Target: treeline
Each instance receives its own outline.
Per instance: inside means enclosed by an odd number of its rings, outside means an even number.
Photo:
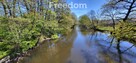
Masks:
[[[100,17],[100,13],[98,12],[94,12],[96,11],[92,10],[86,14],[79,17],[79,20],[80,26],[83,30],[83,28],[86,29],[92,29],[96,30],[98,25],[100,25],[100,20],[101,22]]]
[[[33,47],[37,45],[37,43],[41,41],[42,39],[49,38],[55,39],[59,37],[57,36],[60,34],[66,34],[71,31],[74,25],[76,20],[76,16],[73,14],[71,12],[69,8],[53,8],[55,7],[49,8],[49,4],[50,2],[59,3],[65,3],[65,1],[61,0],[0,0],[0,58],[2,58],[10,54],[14,57],[15,57],[16,53],[19,53],[24,52]]]
[[[117,38],[118,41],[119,39],[119,41],[123,39],[128,40],[131,42],[135,43],[136,45],[136,16],[135,18],[136,14],[136,0],[109,0],[101,7],[100,12],[99,11],[97,15],[97,12],[91,11],[85,15],[81,16],[79,22],[80,22],[82,27],[84,26],[84,28],[95,29],[95,30],[104,31],[110,31],[112,35],[113,36]]]

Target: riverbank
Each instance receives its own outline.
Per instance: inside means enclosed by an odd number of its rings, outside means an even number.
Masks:
[[[99,30],[112,32],[114,30],[113,27],[107,26],[97,26],[98,31]]]
[[[123,23],[117,23],[119,24],[115,25],[115,29],[114,31],[113,27],[109,26],[97,26],[97,29],[103,31],[108,31],[109,32],[118,39],[120,40],[124,39],[122,40],[126,40],[136,44],[136,28],[134,23],[130,23],[126,22],[127,23],[121,22]]]
[[[26,56],[29,56],[30,55],[29,52],[43,44],[43,43],[47,41],[52,40],[51,38],[45,38],[47,39],[43,39],[39,41],[39,42],[34,45],[36,46],[32,46],[34,47],[28,49],[27,51],[19,53],[15,53],[17,54],[16,57],[13,58],[12,59],[10,54],[6,56],[1,59],[0,58],[0,63],[9,63],[13,62],[16,63],[21,60]]]
[[[72,20],[71,22],[65,18],[63,22],[59,23],[56,19],[52,20],[51,21],[40,18],[31,13],[32,14],[31,17],[18,17],[14,18],[10,17],[6,18],[8,17],[1,17],[0,15],[0,58],[1,62],[11,60],[21,55],[26,53],[26,51],[30,50],[28,49],[32,49],[37,46],[38,43],[41,42],[41,39],[38,38],[42,37],[42,39],[49,38],[55,39],[58,38],[59,34],[65,34],[67,32],[68,34],[68,31],[72,30],[71,28],[74,24],[74,23]],[[67,20],[67,22],[65,21]],[[10,56],[9,58],[8,56],[9,56]],[[8,58],[7,60],[7,56]],[[32,17],[34,18],[31,18]],[[59,26],[60,25],[62,26]]]
[[[35,50],[31,51],[31,55],[26,57],[21,61],[18,63],[70,63],[87,63],[85,62],[92,63],[103,63],[101,62],[110,63],[110,62],[117,63],[121,63],[121,62],[117,60],[122,60],[124,63],[129,61],[130,63],[134,63],[135,61],[135,56],[136,58],[135,52],[136,54],[135,46],[132,46],[134,47],[130,49],[130,48],[132,45],[132,43],[130,43],[127,41],[125,41],[117,42],[116,39],[115,37],[109,37],[110,35],[111,34],[92,30],[89,31],[87,30],[81,30],[77,28],[76,27],[76,31],[73,31],[66,36],[68,37],[63,37],[63,39],[59,40],[58,43],[54,43],[54,41],[48,42],[47,42],[43,44]],[[125,51],[125,54],[121,53]],[[122,56],[119,56],[119,54],[122,54]],[[112,39],[113,41],[113,43],[111,43]],[[120,43],[119,47],[118,44],[118,43]],[[129,50],[127,49],[128,47],[129,49]]]

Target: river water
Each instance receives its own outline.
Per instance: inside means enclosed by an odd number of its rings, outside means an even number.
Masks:
[[[62,38],[61,38],[57,41],[47,41],[39,47],[29,53],[31,53],[31,55],[27,57],[24,57],[26,58],[18,63],[136,63],[136,46],[131,43],[127,41],[123,41],[117,42],[116,38],[110,36],[110,34],[106,33],[90,31],[81,31],[77,26],[75,30],[74,30],[66,36]]]

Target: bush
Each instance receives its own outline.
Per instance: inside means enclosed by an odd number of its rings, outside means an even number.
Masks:
[[[55,34],[50,37],[53,39],[58,39],[60,37],[56,34]]]
[[[81,16],[79,21],[81,26],[81,27],[86,28],[87,28],[87,29],[91,27],[91,22],[90,18],[86,15],[82,15],[84,16]]]
[[[136,31],[135,27],[136,29],[136,24],[133,22],[124,22],[123,21],[119,22],[116,26],[116,28],[114,32],[113,30],[113,34],[117,39],[121,40],[122,39],[127,39],[131,41],[131,40],[135,40],[136,38]]]

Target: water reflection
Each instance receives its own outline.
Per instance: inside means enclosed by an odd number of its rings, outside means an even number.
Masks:
[[[117,50],[119,58],[119,63],[123,63],[122,60],[122,53],[120,49],[120,41],[118,41],[117,46]]]
[[[31,56],[27,57],[22,61],[19,63],[135,63],[136,61],[136,48],[133,44],[126,41],[117,41],[115,37],[111,37],[110,34],[106,33],[103,33],[91,30],[92,31],[86,31],[82,30],[82,32],[77,26],[76,29],[68,35],[67,36],[62,38],[56,43],[54,43],[54,41],[45,42],[42,46],[31,52]]]

